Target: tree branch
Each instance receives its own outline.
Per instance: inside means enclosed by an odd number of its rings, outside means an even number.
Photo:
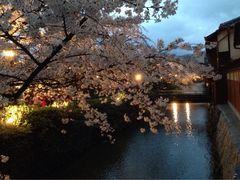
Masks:
[[[4,77],[11,78],[21,81],[25,81],[24,80],[18,77],[11,75],[0,73],[0,76]]]
[[[74,34],[70,34],[63,40],[62,44],[57,45],[59,46],[54,47],[51,54],[41,63],[37,66],[37,67],[30,75],[26,80],[22,86],[13,96],[14,99],[18,99],[21,95],[29,86],[37,75],[50,63],[51,63],[51,59],[57,54],[60,52],[64,45],[68,42],[73,38]]]
[[[27,48],[16,40],[16,39],[13,38],[13,36],[11,36],[8,32],[4,31],[1,27],[1,31],[5,34],[6,38],[13,42],[14,44],[20,48],[29,56],[32,61],[34,61],[35,64],[40,65],[40,64],[37,60]]]
[[[51,63],[52,58],[56,55],[62,50],[63,46],[67,44],[74,36],[76,34],[70,33],[62,42],[62,43],[54,47],[50,55],[41,63],[37,66],[37,67],[24,82],[21,88],[12,96],[15,100],[19,98],[21,95],[29,86],[38,74],[50,63]],[[81,26],[86,22],[88,18],[84,17],[83,17],[80,22],[80,26]]]
[[[68,36],[67,28],[66,24],[66,20],[64,15],[62,15],[63,21],[63,27],[65,35],[66,36]]]

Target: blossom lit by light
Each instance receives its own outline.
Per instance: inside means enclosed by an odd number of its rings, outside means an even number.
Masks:
[[[30,108],[28,106],[24,105],[10,105],[12,106],[8,106],[4,108],[4,113],[5,111],[3,121],[8,125],[13,125],[18,126],[20,124],[20,120],[21,121],[24,114],[29,112],[30,110]]]
[[[42,38],[46,33],[45,29],[43,28],[39,28],[39,33]]]
[[[51,104],[52,107],[61,108],[67,107],[69,104],[70,103],[66,101],[60,102],[55,102],[57,101],[53,102],[52,106]]]
[[[1,164],[2,163],[7,163],[9,159],[9,156],[4,155],[0,155]]]
[[[11,118],[6,119],[6,124],[13,124],[14,123],[16,119],[15,116],[13,117],[9,117]]]
[[[124,92],[120,92],[120,94],[119,92],[115,98],[116,103],[117,102],[121,102],[125,97],[126,96]]]
[[[44,87],[43,86],[42,84],[38,84],[38,86],[36,86],[40,89]]]
[[[140,128],[140,132],[143,133],[147,132],[146,131],[146,129],[144,128]]]
[[[68,132],[64,129],[62,129],[61,132],[62,134],[66,134]]]

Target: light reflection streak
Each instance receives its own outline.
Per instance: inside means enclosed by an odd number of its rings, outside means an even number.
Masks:
[[[178,124],[180,119],[182,119],[179,117],[183,116],[185,117],[184,119],[186,120],[184,124],[186,125],[186,131],[187,135],[192,135],[192,127],[191,112],[190,105],[189,103],[185,103],[185,115],[183,114],[181,114],[182,109],[183,110],[181,105],[181,103],[179,108],[179,104],[175,102],[174,102],[171,104],[172,108],[173,119],[176,124]]]
[[[186,124],[187,134],[190,135],[192,134],[192,124],[190,116],[191,116],[190,111],[190,107],[189,103],[186,103],[185,105],[186,115],[186,119],[187,117],[186,122]]]
[[[173,118],[175,123],[178,122],[178,108],[177,103],[172,103],[173,114]]]
[[[187,122],[191,122],[190,115],[190,107],[189,103],[187,103],[185,104],[186,112]]]

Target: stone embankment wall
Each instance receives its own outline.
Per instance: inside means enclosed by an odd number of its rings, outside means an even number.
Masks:
[[[227,105],[221,105],[214,108],[214,110],[212,122],[213,133],[215,150],[218,155],[218,165],[221,169],[221,178],[226,179],[232,179],[236,178],[239,179],[240,177],[239,171],[240,159],[239,153],[240,147],[240,121],[237,117],[232,110],[229,105],[225,104]],[[215,130],[214,128],[215,125]]]

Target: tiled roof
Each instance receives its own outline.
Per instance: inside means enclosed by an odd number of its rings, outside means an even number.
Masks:
[[[240,22],[240,16],[238,17],[233,19],[229,21],[225,22],[221,24],[220,24],[219,28],[220,30],[223,29],[227,28],[232,27],[237,23]]]
[[[205,40],[206,41],[217,41],[217,36],[218,30],[216,31],[205,37],[204,36]]]
[[[220,24],[219,28],[214,32],[209,35],[205,37],[205,41],[216,41],[217,39],[217,35],[219,31],[229,28],[234,27],[235,24],[239,22],[240,22],[240,16],[238,17],[233,19]]]

